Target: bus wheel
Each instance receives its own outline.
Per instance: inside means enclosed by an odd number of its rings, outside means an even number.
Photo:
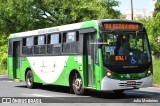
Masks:
[[[114,93],[119,94],[123,94],[124,92],[124,90],[114,90],[113,89]]]
[[[72,83],[72,88],[75,94],[80,95],[82,95],[84,93],[84,89],[82,85],[82,81],[81,77],[78,73],[74,73],[76,74],[73,76]]]
[[[31,70],[29,70],[26,75],[26,81],[27,87],[32,89],[33,88],[39,87],[43,84],[39,83],[35,83],[34,80],[33,74]]]

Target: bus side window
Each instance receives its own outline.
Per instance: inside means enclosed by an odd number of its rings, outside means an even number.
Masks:
[[[13,55],[13,48],[12,43],[13,43],[12,39],[9,39],[9,40],[8,44],[9,42],[8,46],[9,44],[8,49],[8,55],[11,56]]]
[[[63,34],[63,53],[68,54],[75,54],[76,53],[77,55],[78,51],[78,47],[79,37],[79,32],[78,31],[74,31],[72,32],[68,32]]]
[[[47,35],[47,52],[48,54],[52,54],[53,52],[53,46],[51,44],[51,35]]]
[[[38,45],[38,36],[35,36],[34,39],[34,45]]]
[[[59,37],[60,39],[60,34],[51,34],[50,44],[56,44],[60,43]]]
[[[26,45],[26,38],[23,38],[22,42],[23,40],[22,45],[22,54],[27,54],[26,51],[27,48],[25,47]]]
[[[76,41],[79,41],[79,33],[80,32],[76,31]]]
[[[47,38],[47,44],[50,44],[51,35],[48,35]]]
[[[44,45],[45,43],[45,36],[43,35],[39,36],[38,37],[38,45]]]
[[[54,33],[56,34],[52,34],[48,35],[47,44],[47,53],[50,54],[59,55],[61,52],[61,35],[58,33]]]
[[[74,53],[79,53],[79,49],[78,51],[79,47],[79,33],[80,32],[76,31],[76,41],[74,45]]]
[[[77,41],[76,40],[76,32],[68,32],[67,35],[66,43],[71,42]]]
[[[27,55],[32,55],[33,53],[33,37],[29,37],[27,38],[23,38],[23,45],[22,50],[22,54]]]
[[[66,33],[63,33],[63,43],[66,43]]]
[[[35,36],[34,39],[34,54],[39,54],[39,47],[37,46],[38,44],[38,36]]]
[[[46,41],[46,36],[44,35],[39,35],[37,39],[35,36],[35,43],[37,44],[34,49],[34,53],[37,54],[45,54],[46,45],[45,47]],[[38,45],[37,43],[38,40]]]
[[[33,46],[33,37],[28,37],[26,41],[26,46]]]
[[[23,38],[23,46],[26,46],[26,38]]]

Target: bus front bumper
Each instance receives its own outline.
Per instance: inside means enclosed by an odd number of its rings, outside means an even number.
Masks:
[[[119,80],[111,79],[106,76],[102,79],[101,88],[101,90],[114,90],[129,89],[133,89],[145,87],[151,87],[152,85],[152,77],[153,77],[151,74],[150,76],[143,78],[139,80],[127,80],[123,81]],[[137,83],[134,85],[127,85],[127,81],[134,81]]]

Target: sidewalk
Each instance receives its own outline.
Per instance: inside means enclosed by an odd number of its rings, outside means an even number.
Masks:
[[[153,84],[153,87],[157,87],[160,88],[160,84]]]

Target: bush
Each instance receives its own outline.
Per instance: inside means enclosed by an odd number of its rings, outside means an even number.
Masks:
[[[160,58],[158,59],[154,59],[153,62],[153,83],[156,84],[160,84]]]
[[[7,68],[7,47],[8,49],[7,45],[3,45],[5,46],[1,46],[0,49],[0,74],[6,74],[7,70],[6,72]]]
[[[151,51],[152,51],[154,56],[159,57],[160,57],[160,43],[158,42],[158,38],[160,35],[160,28],[159,30],[160,26],[160,20],[159,19],[160,17],[155,17],[151,18],[144,18],[140,20],[145,26],[147,30],[149,40],[150,44]]]

